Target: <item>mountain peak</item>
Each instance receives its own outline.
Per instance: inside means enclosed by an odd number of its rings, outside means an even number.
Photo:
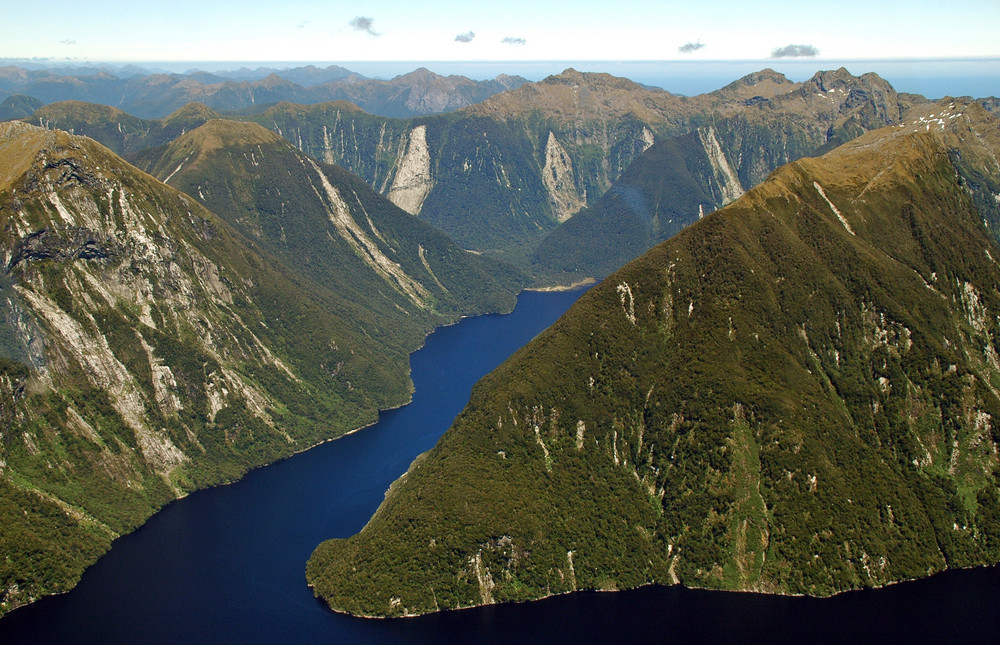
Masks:
[[[280,136],[256,123],[216,118],[208,121],[186,134],[182,137],[198,144],[204,151],[237,144],[269,144],[277,142],[286,142]]]
[[[441,77],[441,76],[424,67],[420,67],[406,74],[400,75],[394,78],[393,81],[420,82],[430,82]]]
[[[560,122],[571,121],[577,123],[591,119],[605,121],[624,118],[637,118],[644,123],[653,124],[677,115],[682,99],[664,90],[647,88],[628,79],[604,73],[584,72],[569,68],[559,74],[550,76],[537,83],[527,83],[517,88],[495,95],[480,103],[467,108],[469,112],[490,114],[504,118],[517,114],[521,115],[543,111]]]
[[[591,89],[600,90],[647,90],[628,78],[614,76],[610,74],[601,72],[581,72],[573,68],[568,68],[562,72],[543,79],[539,84],[550,85],[574,85],[585,86]]]
[[[180,107],[164,119],[165,122],[171,122],[191,120],[193,119],[204,120],[216,119],[219,115],[213,110],[203,103],[199,102],[193,102]]]
[[[273,88],[285,86],[293,86],[296,84],[280,76],[274,72],[272,72],[258,82],[259,85],[266,88]]]
[[[816,86],[820,91],[827,92],[831,90],[862,86],[867,88],[894,92],[890,84],[875,73],[866,73],[860,76],[855,76],[844,67],[840,67],[836,70],[817,71],[805,84]]]
[[[21,121],[0,122],[0,186],[0,190],[6,189],[24,173],[33,163],[38,153],[43,149],[52,145],[55,139],[55,133],[44,128]]]
[[[796,84],[782,74],[770,68],[766,68],[747,75],[710,94],[729,98],[744,99],[755,97],[772,98],[787,91]]]
[[[765,68],[761,70],[747,75],[735,82],[746,85],[756,85],[765,82],[773,82],[783,84],[791,84],[792,82],[784,75],[770,68]]]
[[[46,119],[58,119],[75,118],[81,121],[116,120],[131,119],[130,115],[115,107],[75,100],[68,100],[47,104],[36,111],[35,116]]]

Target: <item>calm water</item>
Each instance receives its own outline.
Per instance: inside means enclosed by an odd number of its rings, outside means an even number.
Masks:
[[[573,293],[524,293],[513,315],[473,318],[435,332],[411,360],[416,391],[412,405],[385,414],[378,425],[249,474],[236,484],[196,493],[165,508],[135,533],[117,540],[109,554],[88,570],[74,592],[21,609],[0,621],[0,643],[323,643],[556,642],[711,642],[715,641],[832,642],[881,641],[998,642],[1000,636],[1000,569],[955,572],[882,590],[847,594],[825,600],[657,588],[618,593],[580,593],[522,605],[493,607],[392,621],[362,620],[334,614],[313,598],[304,581],[304,564],[315,546],[325,538],[347,536],[359,531],[380,502],[387,487],[419,453],[430,448],[466,402],[473,383],[552,322],[581,294]]]

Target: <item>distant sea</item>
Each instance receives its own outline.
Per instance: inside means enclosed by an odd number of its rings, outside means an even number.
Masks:
[[[180,72],[196,69],[211,71],[264,67],[281,69],[313,64],[321,68],[334,63],[367,77],[387,79],[424,67],[440,75],[456,74],[479,80],[490,79],[500,74],[520,75],[534,82],[571,67],[579,71],[604,72],[687,96],[713,91],[747,74],[766,68],[775,69],[794,81],[806,80],[819,70],[831,70],[844,67],[856,75],[874,72],[889,81],[897,91],[915,93],[934,99],[946,96],[1000,96],[1000,57],[981,59],[911,60],[862,60],[774,59],[727,61],[478,61],[470,62],[432,61],[372,62],[368,61],[328,62],[218,62],[138,63],[144,67]]]

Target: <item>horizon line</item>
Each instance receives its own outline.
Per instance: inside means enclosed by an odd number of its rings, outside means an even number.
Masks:
[[[500,59],[424,59],[418,58],[396,59],[296,59],[292,60],[260,59],[163,59],[157,60],[123,59],[119,60],[109,59],[62,58],[52,57],[22,57],[0,56],[0,61],[9,63],[18,62],[54,62],[99,65],[104,64],[172,64],[195,63],[230,64],[262,63],[279,64],[345,64],[349,63],[370,64],[433,63],[454,64],[495,64],[502,63],[519,64],[542,63],[687,63],[697,64],[781,62],[785,63],[836,62],[926,62],[979,62],[1000,61],[1000,54],[984,56],[933,57],[777,57],[737,59],[645,58],[626,59],[602,58]]]

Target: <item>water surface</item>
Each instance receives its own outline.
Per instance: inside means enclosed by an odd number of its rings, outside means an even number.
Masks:
[[[465,404],[473,383],[556,319],[581,293],[522,293],[513,315],[476,317],[436,331],[410,361],[416,390],[411,405],[385,413],[377,425],[253,472],[236,484],[198,492],[167,507],[134,533],[117,540],[109,553],[85,573],[76,590],[16,611],[0,621],[0,643],[459,643],[776,642],[998,642],[1000,631],[1000,568],[950,572],[925,580],[821,600],[655,587],[617,593],[577,593],[520,605],[497,606],[408,619],[366,620],[335,614],[314,598],[304,582],[304,564],[319,541],[355,534],[371,516],[391,482],[403,473],[416,455],[430,448]]]

